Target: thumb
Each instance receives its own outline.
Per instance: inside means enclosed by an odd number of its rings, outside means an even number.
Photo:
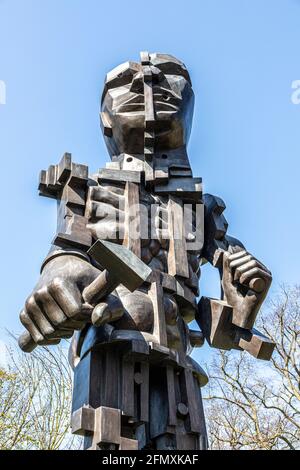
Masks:
[[[28,331],[24,331],[20,336],[18,340],[18,344],[20,348],[23,352],[29,353],[33,351],[37,345],[34,341],[29,332]]]
[[[230,267],[230,253],[228,252],[224,252],[223,255],[223,264],[222,269],[223,267],[222,278],[222,283],[224,287],[230,285],[232,285],[233,281],[233,275],[232,271]]]
[[[92,315],[92,322],[95,326],[99,326],[109,322],[113,322],[119,320],[123,316],[124,312],[124,308],[122,303],[120,299],[116,295],[110,294],[105,298],[103,302],[99,303],[94,309]]]

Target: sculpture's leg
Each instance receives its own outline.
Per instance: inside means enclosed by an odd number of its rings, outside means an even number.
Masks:
[[[161,450],[169,449],[188,450],[202,450],[207,449],[207,437],[203,407],[200,387],[197,379],[190,369],[167,365],[167,367],[153,367],[150,373],[150,437],[154,444],[154,448]]]
[[[195,371],[185,362],[178,362],[168,349],[159,350],[156,346],[138,341],[120,341],[120,342],[96,345],[86,352],[75,369],[73,403],[72,429],[74,433],[84,435],[84,449],[135,449],[150,448],[160,450],[198,450],[207,448],[207,439],[200,387]]]
[[[94,347],[81,359],[74,372],[73,408],[72,421],[72,432],[84,436],[84,449],[115,449],[126,450],[138,448],[138,441],[135,436],[137,427],[143,423],[148,422],[149,416],[148,410],[149,406],[149,366],[147,362],[143,362],[144,355],[137,352],[133,353],[134,346],[132,342],[114,343]]]

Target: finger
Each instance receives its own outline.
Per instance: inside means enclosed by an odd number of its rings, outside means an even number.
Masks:
[[[222,281],[222,286],[224,294],[228,301],[229,301],[230,297],[235,294],[235,288],[233,284],[233,273],[229,266],[230,260],[230,256],[228,252],[224,252],[223,255],[223,260]]]
[[[236,268],[234,274],[234,280],[238,282],[242,274],[248,271],[253,268],[258,267],[261,269],[263,269],[262,265],[255,259],[252,259],[252,260]]]
[[[235,270],[234,280],[236,281],[238,280],[240,276],[239,271],[243,272],[245,271],[244,266],[245,265],[251,261],[255,262],[250,266],[252,267],[259,266],[262,270],[266,271],[271,277],[271,273],[263,264],[250,254],[246,252],[246,255],[239,258],[230,262],[230,265],[231,269]],[[243,267],[243,269],[240,268]],[[231,255],[230,258],[231,260]]]
[[[241,249],[241,250],[232,254],[229,254],[230,261],[234,261],[234,260],[244,256],[248,254],[249,253],[245,250]]]
[[[231,270],[230,267],[230,255],[226,252],[224,252],[223,255],[223,280],[225,276],[226,281],[231,282],[232,284],[233,279],[233,275]]]
[[[56,326],[63,324],[67,319],[66,315],[64,314],[62,310],[49,292],[47,288],[43,288],[35,293],[34,296],[37,303],[53,325]]]
[[[19,336],[18,340],[18,344],[21,350],[25,352],[29,353],[33,351],[37,345],[34,341],[32,337],[28,331],[26,330]]]
[[[20,320],[24,327],[27,329],[35,343],[38,343],[44,340],[43,336],[31,319],[29,317],[27,313],[23,310],[22,310],[20,314]]]
[[[249,284],[250,280],[254,278],[261,278],[266,280],[266,282],[270,282],[271,278],[271,276],[265,271],[258,267],[255,267],[246,272],[241,275],[240,280],[239,282],[242,284]]]
[[[37,327],[42,334],[43,336],[47,336],[51,335],[55,331],[53,327],[46,317],[45,317],[43,313],[37,304],[33,296],[31,296],[26,302],[25,306],[26,308],[26,313],[27,313],[29,317]]]
[[[232,261],[232,259],[229,264],[231,269],[235,269],[240,266],[254,259],[253,255],[247,254],[246,255]]]
[[[80,318],[81,311],[82,305],[82,296],[78,287],[73,283],[69,281],[60,279],[61,278],[55,278],[50,284],[48,288],[49,292],[56,303],[65,316],[69,319],[75,320]]]
[[[94,308],[92,315],[92,323],[96,326],[100,326],[104,324],[109,322],[110,318],[110,310],[107,303],[104,302],[99,304]]]
[[[124,308],[122,303],[120,299],[116,296],[111,294],[106,297],[106,301],[100,303],[94,308],[92,316],[92,323],[97,326],[110,322],[113,322],[118,320],[122,317],[124,312]]]

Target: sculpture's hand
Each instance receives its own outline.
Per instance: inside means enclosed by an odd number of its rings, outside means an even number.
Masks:
[[[266,296],[272,281],[272,276],[270,271],[260,262],[245,250],[241,250],[234,253],[225,252],[223,256],[223,268],[222,285],[226,301],[233,309],[233,323],[242,328],[251,329],[253,325],[260,307]]]
[[[92,266],[87,262],[77,257],[69,255],[63,255],[55,258],[47,263],[36,286],[31,294],[26,301],[25,306],[20,315],[20,320],[30,334],[34,342],[38,344],[52,344],[54,339],[70,337],[75,329],[80,330],[91,318],[93,308],[85,305],[82,295],[83,290],[99,275],[99,270]],[[103,299],[102,309],[105,305],[105,316],[107,317],[110,311],[122,307],[121,302],[112,293]]]
[[[87,227],[90,231],[94,239],[102,239],[115,240],[118,238],[122,240],[124,235],[124,218],[125,220],[124,207],[125,203],[124,198],[124,189],[111,185],[105,185],[103,183],[90,188],[87,202],[87,216],[89,220]]]

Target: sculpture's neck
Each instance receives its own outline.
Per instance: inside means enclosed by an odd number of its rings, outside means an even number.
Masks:
[[[191,168],[186,148],[185,146],[176,149],[164,150],[154,153],[153,156],[146,158],[144,154],[137,154],[123,153],[117,156],[112,157],[112,162],[118,162],[122,170],[144,171],[145,165],[149,164],[154,170],[166,169],[178,176],[182,173],[182,176],[191,176]]]

